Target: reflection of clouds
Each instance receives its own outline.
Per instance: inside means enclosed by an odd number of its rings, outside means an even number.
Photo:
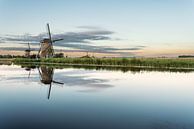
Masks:
[[[11,81],[24,79],[24,77],[28,72],[23,71],[20,67],[11,65],[10,66],[8,65],[0,65],[0,80],[3,81]]]
[[[83,90],[78,90],[78,92],[84,93],[88,93],[99,92],[100,89],[99,88],[93,89],[95,88],[91,89],[87,89]]]
[[[3,75],[0,75],[0,81],[2,81],[4,77]]]
[[[95,92],[104,89],[112,87],[112,85],[108,84],[106,84],[110,81],[106,79],[103,79],[95,77],[94,76],[92,73],[96,73],[93,71],[81,70],[77,70],[73,69],[69,71],[65,71],[55,70],[58,72],[55,72],[54,76],[54,80],[61,82],[63,82],[65,86],[74,87],[80,87],[85,88],[78,91],[82,92]]]
[[[11,82],[19,82],[19,81],[31,83],[32,82],[39,82],[39,77],[35,76],[37,77],[32,77],[32,75],[29,79],[28,76],[28,74],[24,75],[21,75],[17,77],[13,77],[9,76],[11,77],[6,77],[2,78],[2,81]]]
[[[66,71],[60,70],[56,70],[56,73],[54,70],[54,76],[53,80],[55,81],[64,83],[64,86],[75,87],[80,87],[85,88],[78,91],[81,92],[96,92],[100,90],[112,87],[112,85],[106,83],[110,82],[106,79],[93,78],[89,78],[93,75],[90,73],[94,73],[92,71],[76,70]],[[38,70],[32,70],[31,73],[30,78],[28,78],[29,76],[29,72],[31,71],[24,71],[24,69],[21,69],[22,74],[12,75],[5,77],[1,77],[0,75],[0,80],[3,79],[3,81],[9,81],[16,82],[21,81],[27,83],[40,82],[40,78],[39,75]],[[53,84],[53,86],[58,86],[57,84]]]
[[[76,75],[78,74],[74,72],[76,71],[71,71],[73,72],[69,72],[65,73],[65,72],[59,74],[55,74],[55,79],[59,80],[59,81],[64,83],[67,86],[74,86],[88,88],[90,89],[86,89],[79,91],[82,92],[93,92],[112,87],[113,86],[109,84],[105,84],[109,82],[109,81],[105,79],[89,78],[89,76],[85,75],[83,75],[83,70],[81,75]]]

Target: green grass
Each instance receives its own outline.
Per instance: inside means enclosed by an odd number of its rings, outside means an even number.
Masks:
[[[47,64],[61,64],[72,65],[70,64],[79,65],[85,65],[102,66],[113,66],[132,67],[147,67],[166,68],[194,68],[194,59],[189,59],[171,58],[53,58],[36,60],[36,59],[17,58],[17,59],[14,60],[14,63],[28,63]]]

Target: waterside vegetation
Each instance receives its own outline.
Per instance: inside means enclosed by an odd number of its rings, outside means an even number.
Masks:
[[[190,58],[185,59],[177,58],[55,58],[41,59],[37,59],[19,58],[15,58],[13,62],[17,64],[25,64],[29,63],[38,64],[50,64],[57,65],[55,64],[62,65],[72,65],[95,66],[118,67],[139,67],[160,68],[166,68],[185,69],[194,69],[194,59]]]

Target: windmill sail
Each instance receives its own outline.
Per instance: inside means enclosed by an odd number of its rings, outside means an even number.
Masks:
[[[51,56],[55,55],[54,54],[54,51],[52,38],[50,30],[50,27],[48,23],[47,25],[48,33],[51,47]]]
[[[28,49],[31,50],[29,41],[28,44]]]

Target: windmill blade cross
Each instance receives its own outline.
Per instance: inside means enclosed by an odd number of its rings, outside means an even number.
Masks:
[[[51,43],[52,43],[52,39],[50,29],[49,23],[47,23],[47,26],[49,38]]]
[[[29,41],[28,44],[29,52],[31,50]]]
[[[30,78],[31,74],[31,68],[28,75],[28,78]]]
[[[52,82],[57,84],[64,85],[64,83],[55,81],[53,80]]]
[[[61,41],[65,39],[56,39],[51,42],[54,42]]]
[[[47,97],[49,101],[51,93],[52,86],[52,82],[51,82],[49,87],[48,96]]]
[[[49,23],[47,23],[47,26],[49,38],[51,46],[52,52],[52,57],[54,54],[53,43],[51,34],[50,29]]]
[[[41,44],[40,42],[40,47],[38,51],[38,57],[40,57],[41,45]]]

